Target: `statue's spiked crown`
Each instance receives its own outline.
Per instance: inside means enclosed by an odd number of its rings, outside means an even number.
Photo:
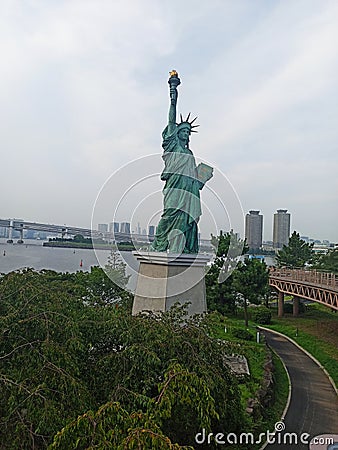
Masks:
[[[192,129],[195,128],[199,127],[199,125],[193,125],[193,124],[197,118],[197,115],[190,123],[189,121],[191,113],[190,112],[185,120],[184,121],[181,113],[180,116],[181,122],[177,124],[178,129],[184,128],[185,127],[189,128],[189,131],[192,132],[197,132],[197,130]]]

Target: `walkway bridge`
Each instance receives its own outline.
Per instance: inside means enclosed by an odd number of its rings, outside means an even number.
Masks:
[[[300,299],[305,299],[317,302],[329,307],[334,310],[338,311],[338,276],[334,274],[325,272],[320,272],[315,270],[289,269],[284,268],[280,269],[271,268],[269,276],[269,285],[278,291],[278,316],[283,317],[284,299],[284,294],[293,295],[293,313],[296,317],[299,312],[299,303]]]
[[[115,243],[128,242],[139,243],[143,245],[148,245],[154,240],[154,235],[146,235],[134,233],[118,232],[102,232],[97,230],[64,225],[49,224],[26,221],[22,219],[0,219],[0,227],[7,228],[8,230],[8,243],[13,243],[13,230],[20,232],[20,237],[17,243],[23,243],[24,234],[24,230],[33,230],[39,232],[47,232],[55,235],[59,235],[63,238],[73,236],[80,234],[86,238],[101,239],[110,242],[117,242]],[[210,247],[210,239],[200,239],[200,243],[206,246]]]
[[[111,232],[102,232],[90,229],[64,225],[47,224],[25,221],[21,219],[0,219],[0,227],[8,228],[9,232],[8,242],[13,242],[12,233],[13,235],[13,230],[20,231],[20,236],[19,243],[23,243],[23,234],[24,230],[33,230],[39,232],[46,232],[63,237],[72,236],[79,234],[87,238],[97,239],[102,238],[106,240],[112,240],[119,242],[131,240],[131,236],[130,233],[125,233],[119,232],[115,233]]]

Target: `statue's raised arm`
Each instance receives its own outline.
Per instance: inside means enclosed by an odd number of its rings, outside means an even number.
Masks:
[[[177,88],[180,83],[181,83],[176,70],[172,70],[170,73],[170,77],[168,81],[168,83],[170,87],[170,102],[168,122],[168,131],[170,135],[175,130],[176,126],[176,112],[178,93]]]

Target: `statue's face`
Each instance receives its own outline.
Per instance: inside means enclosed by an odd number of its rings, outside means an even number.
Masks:
[[[190,131],[188,127],[183,127],[185,128],[181,128],[178,132],[178,136],[181,141],[185,144],[187,144],[189,141]]]

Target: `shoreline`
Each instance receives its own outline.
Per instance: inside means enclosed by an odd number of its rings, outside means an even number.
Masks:
[[[59,242],[55,241],[57,242],[45,242],[41,245],[44,247],[63,248],[83,249],[96,250],[110,250],[131,251],[135,250],[135,248],[131,246],[122,246],[124,245],[118,246],[120,245],[113,247],[112,245],[106,244],[90,244],[82,243],[68,242],[70,243],[63,242]]]

